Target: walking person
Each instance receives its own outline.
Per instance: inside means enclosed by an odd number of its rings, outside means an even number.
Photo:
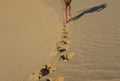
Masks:
[[[64,21],[65,24],[69,22],[72,18],[71,11],[71,4],[72,0],[61,0],[62,8],[63,17]]]

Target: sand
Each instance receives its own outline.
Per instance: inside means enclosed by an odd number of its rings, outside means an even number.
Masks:
[[[119,51],[120,45],[120,30],[119,26],[120,16],[118,8],[120,7],[120,0],[96,0],[92,1],[88,0],[73,0],[72,4],[72,8],[73,20],[67,25],[68,29],[63,30],[62,21],[61,11],[59,1],[55,0],[50,1],[50,0],[43,0],[16,1],[15,0],[9,1],[0,1],[2,11],[0,17],[1,17],[0,22],[0,38],[1,36],[0,45],[0,81],[26,81],[35,80],[34,78],[28,79],[31,74],[35,72],[35,78],[39,76],[39,74],[37,74],[44,65],[49,64],[55,63],[56,71],[43,77],[39,81],[44,81],[49,78],[53,79],[57,77],[62,77],[62,80],[67,81],[120,81],[120,49]],[[64,53],[72,53],[75,55],[68,61],[60,61],[59,59],[61,55],[64,55]],[[66,44],[62,45],[61,41],[63,36],[63,32],[71,33],[66,35],[72,40],[68,40]],[[66,51],[60,51],[55,44],[59,43],[63,46],[61,48]]]
[[[52,50],[54,47],[58,38],[57,23],[58,25],[58,15],[54,9],[45,4],[44,3],[43,1],[39,0],[9,0],[1,0],[0,3],[0,11],[1,9],[0,16],[0,81],[21,81],[26,77],[28,77],[31,72],[39,66],[43,66],[41,65],[49,61],[51,58],[47,56]]]

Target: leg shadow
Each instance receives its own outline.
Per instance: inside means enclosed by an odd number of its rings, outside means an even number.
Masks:
[[[72,18],[73,21],[78,20],[78,19],[86,14],[95,12],[99,12],[107,7],[107,4],[102,4],[97,6],[96,6],[85,10],[81,13]]]

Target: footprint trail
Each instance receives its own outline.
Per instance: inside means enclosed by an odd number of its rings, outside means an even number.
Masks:
[[[52,61],[54,62],[48,65],[46,64],[42,67],[35,71],[36,72],[31,73],[29,80],[30,81],[64,81],[64,78],[66,77],[60,76],[53,77],[51,78],[52,77],[48,78],[41,79],[44,77],[48,75],[50,75],[57,71],[57,67],[58,69],[61,64],[61,62],[63,63],[64,61],[68,61],[72,60],[72,59],[75,54],[74,53],[70,53],[66,51],[70,48],[69,47],[71,42],[72,42],[72,38],[71,37],[72,31],[70,29],[70,24],[65,24],[67,25],[63,25],[61,30],[60,31],[60,38],[57,43],[56,42],[55,48],[51,54],[50,52],[50,56],[57,56],[55,57],[57,58]],[[62,67],[64,67],[63,65]]]

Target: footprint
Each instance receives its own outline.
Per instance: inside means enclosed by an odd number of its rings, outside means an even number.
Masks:
[[[38,81],[43,77],[56,71],[56,68],[55,64],[51,64],[53,65],[45,65],[43,68],[39,69],[38,69],[30,75],[29,80],[30,81]]]
[[[69,28],[63,28],[61,32],[61,33],[68,32],[69,34],[70,30]]]
[[[62,38],[61,41],[63,41],[67,43],[68,44],[69,44],[73,41],[72,40],[71,38]]]
[[[66,53],[62,55],[61,56],[59,60],[62,61],[66,60],[69,61],[72,59],[75,54],[73,53]]]
[[[69,31],[62,31],[62,34],[66,35],[70,35],[72,32],[71,31],[67,32]]]
[[[71,38],[71,36],[69,35],[63,35],[62,38]]]
[[[56,71],[56,67],[55,64],[53,64],[49,66],[48,67],[49,74],[50,74]]]
[[[71,38],[71,35],[69,34],[64,34],[60,37],[63,38]]]
[[[60,45],[56,47],[58,48],[57,49],[58,53],[62,53],[66,51],[68,48],[68,46],[66,45]]]
[[[40,75],[45,76],[52,73],[56,70],[56,68],[55,64],[51,64],[53,65],[45,65],[40,71]]]

